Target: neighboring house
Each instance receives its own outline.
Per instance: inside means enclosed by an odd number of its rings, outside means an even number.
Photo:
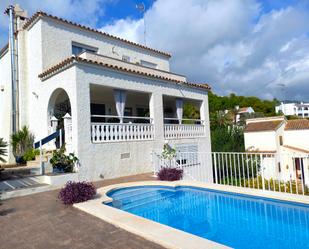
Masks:
[[[239,106],[237,106],[235,107],[237,114],[236,112],[235,122],[238,123],[241,121],[242,117],[248,116],[249,115],[253,113],[254,113],[254,109],[251,107],[245,107],[239,108]]]
[[[244,131],[245,147],[246,151],[263,153],[264,177],[269,178],[287,180],[303,179],[304,183],[309,184],[308,160],[304,160],[300,155],[305,155],[306,158],[309,153],[309,120],[300,119],[294,120],[287,120],[283,117],[272,117],[268,118],[247,119],[246,126]]]
[[[20,10],[14,9],[17,27],[14,53],[19,53],[14,59],[16,67],[11,70],[10,52],[13,48],[11,43],[2,49],[0,55],[0,83],[1,87],[0,98],[0,136],[7,141],[14,130],[27,125],[34,134],[37,141],[47,136],[55,130],[55,116],[64,111],[68,112],[64,118],[65,140],[68,152],[75,152],[80,160],[80,170],[87,179],[108,178],[151,171],[151,154],[154,150],[161,151],[166,140],[172,145],[184,151],[196,151],[211,152],[208,105],[208,92],[210,88],[207,84],[189,83],[185,76],[170,72],[170,55],[166,53],[113,36],[39,11],[29,18]],[[196,106],[200,112],[200,118],[189,124],[182,124],[183,103],[190,103]],[[11,87],[12,81],[11,75],[15,68],[18,73],[13,77],[17,77],[17,98],[13,98]],[[18,102],[14,112],[13,99]],[[14,160],[10,153],[9,162]],[[63,122],[58,119],[58,125]]]
[[[285,103],[281,102],[281,104],[275,107],[276,114],[277,113],[281,113],[285,115],[286,116],[297,116],[303,118],[309,118],[309,103],[302,103],[304,102],[296,103]]]

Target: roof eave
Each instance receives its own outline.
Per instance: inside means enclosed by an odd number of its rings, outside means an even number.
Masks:
[[[96,29],[79,24],[59,17],[51,15],[41,11],[38,11],[28,19],[28,21],[23,25],[23,29],[29,30],[40,18],[45,17],[64,23],[87,31],[96,33],[102,35],[111,39],[117,40],[130,45],[136,47],[140,49],[146,50],[159,55],[169,58],[171,58],[171,56],[169,53],[157,50],[128,40],[118,37],[109,34]]]
[[[207,84],[197,84],[188,82],[184,82],[177,80],[175,80],[168,78],[138,71],[129,69],[126,69],[122,67],[111,65],[104,63],[94,61],[85,59],[80,57],[76,57],[74,55],[70,57],[57,64],[38,75],[39,78],[43,81],[44,81],[53,75],[59,73],[57,72],[62,71],[72,64],[79,63],[91,65],[104,67],[109,69],[114,70],[120,71],[125,73],[138,75],[144,77],[151,78],[155,78],[155,79],[169,82],[191,88],[210,91],[211,89],[209,85]]]

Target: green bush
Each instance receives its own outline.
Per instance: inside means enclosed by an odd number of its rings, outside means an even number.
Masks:
[[[29,130],[27,126],[23,126],[22,129],[11,135],[11,142],[13,149],[13,153],[15,157],[23,157],[27,151],[31,150],[33,147],[34,140],[34,136]]]
[[[300,194],[309,195],[309,189],[306,185],[302,187],[301,182],[297,184],[295,180],[289,181],[286,182],[272,179],[266,180],[268,179],[263,180],[261,176],[258,176],[254,178],[237,178],[231,177],[222,179],[219,183],[226,185],[238,186],[252,188],[259,189],[263,189],[263,183],[264,185],[264,189],[279,192],[296,193]]]
[[[23,156],[23,158],[25,161],[29,161],[34,160],[36,155],[40,155],[40,151],[37,149],[31,148],[33,149],[28,150]]]
[[[67,156],[65,153],[65,147],[63,146],[58,150],[54,151],[51,160],[50,158],[50,162],[55,170],[55,171],[64,172],[73,172],[73,169],[74,165],[78,160],[74,153],[69,153]]]

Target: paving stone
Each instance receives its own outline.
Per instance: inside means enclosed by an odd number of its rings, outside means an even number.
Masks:
[[[0,249],[68,249],[72,248],[77,249],[128,249],[161,249],[163,247],[128,232],[72,207],[64,206],[57,198],[58,190],[5,200],[0,207]],[[149,174],[140,175],[120,178],[111,180],[106,180],[94,183],[98,187],[124,182],[133,181],[153,180]]]

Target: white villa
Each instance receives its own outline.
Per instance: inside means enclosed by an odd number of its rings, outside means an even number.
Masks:
[[[239,123],[241,119],[242,116],[248,114],[246,115],[251,114],[255,112],[253,108],[251,107],[245,107],[239,108],[239,106],[236,106],[235,108],[237,112],[235,120],[236,123]]]
[[[65,140],[67,150],[76,154],[80,161],[80,170],[86,178],[91,180],[136,174],[151,171],[151,152],[161,150],[166,140],[180,151],[211,152],[208,105],[208,92],[210,88],[207,84],[189,83],[185,76],[170,72],[169,54],[113,36],[103,32],[39,11],[29,18],[23,10],[16,6],[6,10],[14,22],[11,28],[15,35],[11,37],[11,41],[0,51],[0,137],[9,142],[11,134],[26,124],[33,133],[37,142],[55,131],[56,113],[61,106],[68,111],[64,119]],[[183,106],[186,102],[196,106],[200,112],[200,118],[196,120],[183,120]],[[13,162],[14,158],[10,152],[7,162]],[[58,119],[58,128],[62,121]]]
[[[296,103],[285,103],[281,102],[281,104],[275,107],[276,114],[277,113],[281,112],[281,113],[287,116],[297,116],[301,118],[309,118],[309,103],[302,103],[304,102]]]
[[[309,186],[309,168],[307,156],[309,152],[309,120],[303,119],[291,120],[287,120],[282,116],[278,117],[247,119],[244,132],[245,146],[246,151],[263,153],[264,176],[268,179],[281,179],[286,181],[299,179]]]

